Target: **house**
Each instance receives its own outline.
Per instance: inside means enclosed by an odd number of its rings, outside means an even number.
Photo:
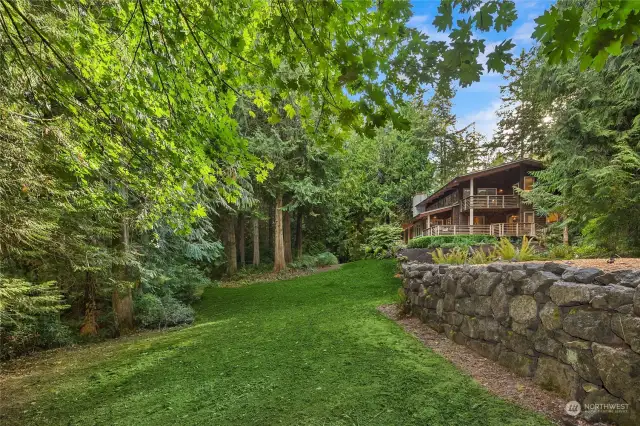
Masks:
[[[529,172],[543,169],[542,163],[531,159],[523,159],[457,177],[429,196],[414,198],[419,200],[414,207],[414,216],[411,222],[403,225],[403,237],[406,242],[419,236],[488,234],[498,236],[535,236],[540,234],[546,226],[547,218],[535,215],[533,206],[525,203],[516,192],[515,188],[521,188],[525,191],[531,190],[536,179]]]

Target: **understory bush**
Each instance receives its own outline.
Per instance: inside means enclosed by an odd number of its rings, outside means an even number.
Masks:
[[[139,325],[144,328],[161,328],[184,324],[192,323],[195,317],[195,312],[191,307],[182,303],[170,295],[166,295],[162,298],[154,294],[147,293],[140,296],[135,299],[135,318]]]
[[[311,269],[317,267],[321,267],[333,265],[338,264],[339,262],[336,256],[329,252],[325,252],[315,255],[305,254],[298,258],[288,265],[294,269]]]
[[[444,253],[443,248],[438,247],[432,254],[432,260],[438,264],[486,264],[497,260],[508,261],[526,261],[543,258],[536,253],[534,248],[531,244],[531,240],[525,236],[521,239],[520,247],[516,247],[508,238],[502,238],[494,244],[493,249],[486,251],[479,249],[471,249],[467,246],[456,246],[448,252]]]
[[[38,349],[46,349],[65,345],[72,342],[71,330],[60,322],[60,312],[69,307],[62,304],[62,296],[52,281],[36,284],[25,280],[7,277],[0,275],[0,359],[9,358]]]
[[[389,258],[394,257],[397,252],[402,246],[401,233],[402,235],[402,228],[394,225],[390,225],[386,224],[377,226],[371,229],[370,233],[366,240],[366,243],[363,247],[365,258]]]
[[[557,245],[553,245],[549,247],[548,255],[551,259],[555,259],[564,260],[573,259],[575,256],[574,248],[572,246],[563,244],[559,244]]]
[[[473,245],[486,244],[493,244],[497,242],[497,239],[491,235],[466,235],[462,236],[427,236],[415,238],[409,241],[408,246],[410,248],[439,248],[468,247]]]

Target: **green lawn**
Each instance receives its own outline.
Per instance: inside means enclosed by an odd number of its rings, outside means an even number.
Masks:
[[[348,425],[435,425],[546,424],[546,419],[490,395],[469,378],[376,311],[376,306],[396,300],[400,280],[393,278],[394,264],[388,261],[363,261],[345,265],[338,270],[280,282],[258,284],[242,288],[214,288],[207,290],[197,308],[198,320],[194,326],[169,332],[157,332],[70,350],[57,351],[24,361],[21,376],[7,372],[1,383],[0,424],[158,425],[290,424],[303,425],[343,424]]]

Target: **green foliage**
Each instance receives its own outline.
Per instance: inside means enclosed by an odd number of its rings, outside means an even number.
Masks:
[[[496,257],[501,260],[508,261],[516,258],[517,252],[516,248],[511,241],[507,238],[503,237],[495,244],[494,249],[494,253]]]
[[[363,249],[365,253],[365,257],[384,258],[389,258],[394,256],[398,248],[402,243],[401,238],[402,228],[395,225],[379,225],[371,229],[366,241],[366,245]]]
[[[329,252],[323,252],[316,255],[305,254],[299,258],[295,260],[289,266],[294,269],[310,269],[338,264],[339,262],[336,256]]]
[[[55,282],[47,282],[39,284],[33,284],[22,279],[12,278],[0,274],[0,323],[3,329],[9,329],[22,323],[35,321],[39,316],[56,314],[69,307],[62,303],[63,298],[58,289],[54,286]]]
[[[523,236],[520,247],[516,255],[517,260],[522,262],[532,260],[536,257],[536,252],[534,248],[531,244],[531,240],[527,236]]]
[[[554,67],[545,66],[530,83],[536,87],[536,95],[548,108],[546,113],[550,118],[550,126],[545,144],[550,147],[546,170],[536,172],[537,183],[532,191],[520,193],[523,198],[536,206],[540,213],[558,212],[565,217],[564,224],[583,230],[582,235],[589,243],[603,247],[612,252],[623,253],[640,249],[640,233],[636,219],[640,214],[640,188],[637,184],[640,179],[640,148],[636,142],[640,124],[638,117],[640,86],[637,82],[640,71],[640,46],[627,47],[620,56],[610,59],[601,72],[576,73],[578,65],[575,60],[566,65]]]
[[[576,56],[582,70],[592,67],[598,71],[602,70],[610,56],[619,56],[625,47],[630,46],[640,37],[640,8],[636,0],[600,0],[585,2],[578,2],[570,3],[564,2],[553,6],[542,15],[535,20],[537,25],[533,35],[542,45],[542,54],[548,57],[550,64],[566,63]]]
[[[480,248],[476,249],[472,249],[471,254],[468,259],[468,263],[473,264],[485,264],[490,263],[496,260],[495,251],[491,250],[487,252]]]
[[[447,419],[482,419],[469,422],[489,425],[548,426],[553,424],[542,415],[507,402],[487,391],[441,356],[425,348],[412,336],[380,314],[374,307],[395,302],[400,280],[393,277],[394,261],[364,261],[347,264],[338,271],[238,288],[208,288],[197,308],[197,326],[183,328],[167,333],[146,333],[67,351],[55,351],[29,361],[28,375],[21,369],[4,369],[0,407],[5,425],[59,424],[117,424],[138,425],[197,424],[234,425],[251,418],[251,423],[292,425],[301,423],[301,415],[307,425],[350,423],[350,418],[368,426],[444,424]],[[292,362],[308,362],[307,368],[320,372],[310,382],[291,372]],[[408,423],[406,406],[408,397],[431,410],[416,410]],[[349,402],[348,411],[327,411],[327,400]],[[384,388],[362,385],[371,382],[372,372],[384,378]],[[425,386],[425,383],[443,383],[447,386]],[[415,380],[416,369],[420,370],[421,380]],[[93,398],[79,397],[79,390]],[[373,404],[386,409],[371,410]]]
[[[142,328],[161,328],[192,323],[195,317],[195,313],[193,309],[177,300],[170,295],[166,295],[162,298],[152,294],[144,294],[135,299],[136,320]]]
[[[321,267],[326,266],[337,265],[339,262],[336,256],[333,254],[329,252],[323,252],[325,253],[321,253],[316,256],[316,264]]]
[[[569,245],[561,244],[556,244],[558,245],[553,245],[549,247],[548,256],[552,259],[561,259],[566,260],[573,259],[576,255],[573,247]]]
[[[408,246],[410,248],[434,248],[441,247],[445,248],[452,247],[468,247],[473,245],[486,244],[492,244],[496,242],[496,237],[489,235],[466,235],[464,236],[427,236],[415,238],[409,241]]]
[[[52,282],[34,284],[21,279],[12,278],[0,275],[0,359],[17,356],[38,348],[46,349],[67,344],[72,341],[69,329],[60,323],[59,313],[68,307],[62,304],[63,297]]]
[[[580,258],[599,258],[608,257],[612,254],[611,251],[603,247],[598,246],[594,244],[585,243],[573,248],[574,255]]]
[[[439,264],[454,264],[459,265],[467,263],[469,256],[469,252],[467,248],[455,247],[445,254],[442,248],[436,248],[432,255],[432,259],[434,263]]]

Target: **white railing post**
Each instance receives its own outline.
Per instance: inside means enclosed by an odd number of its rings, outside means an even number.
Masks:
[[[516,222],[516,236],[519,236],[519,223]]]
[[[502,208],[506,207],[505,206],[505,197],[503,194],[502,199]]]

